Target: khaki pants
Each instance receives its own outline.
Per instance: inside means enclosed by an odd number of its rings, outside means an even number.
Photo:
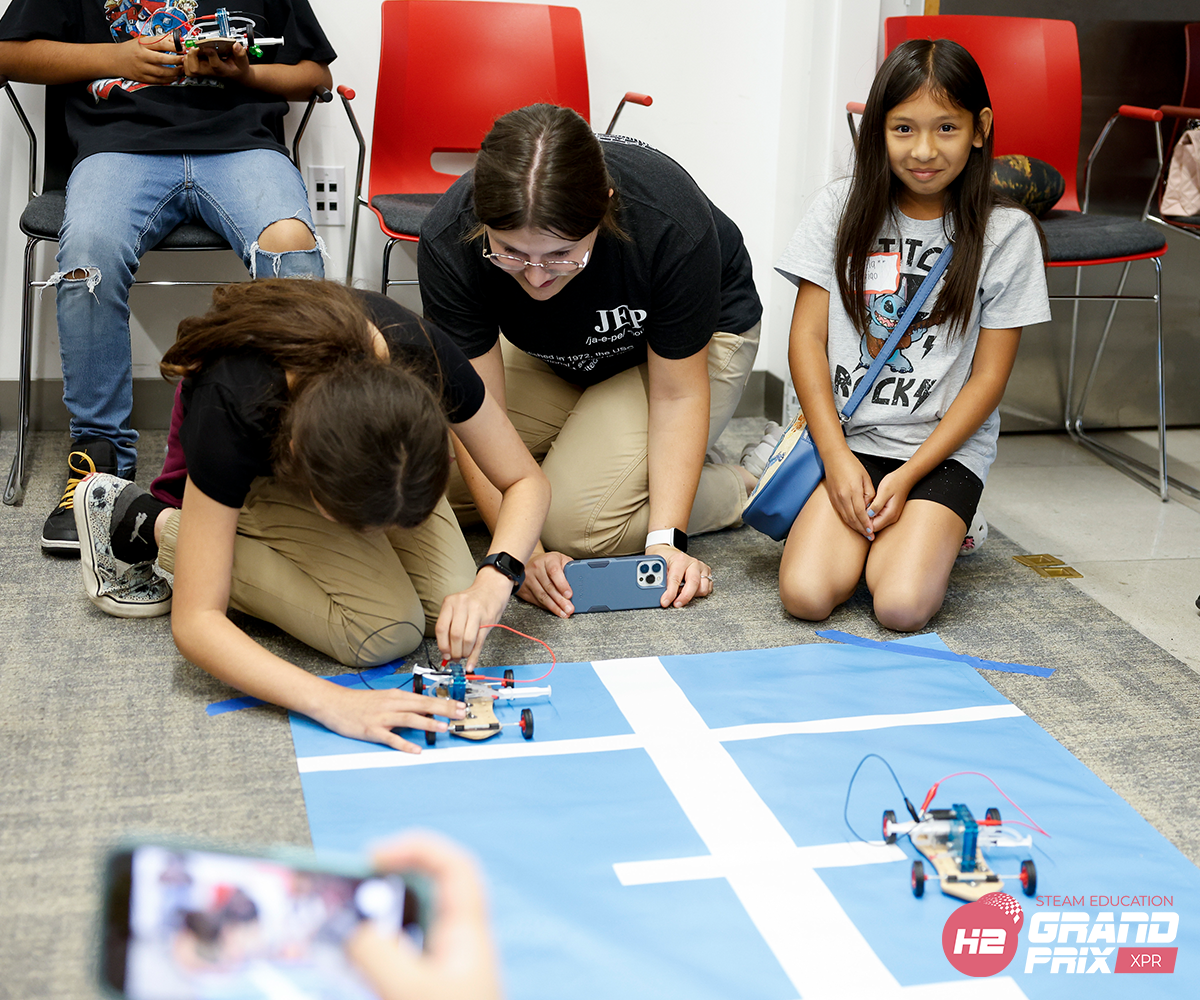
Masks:
[[[377,665],[408,654],[433,630],[444,597],[470,587],[477,569],[447,499],[443,498],[431,516],[417,528],[359,532],[327,520],[315,508],[310,498],[268,477],[255,480],[239,516],[234,553],[230,607],[270,622],[349,667]],[[179,514],[170,515],[160,543],[159,566],[173,574]]]
[[[502,340],[508,414],[521,437],[551,482],[552,504],[541,535],[544,547],[576,558],[641,553],[649,526],[648,441],[648,372],[646,363],[586,389],[567,383],[543,363]],[[741,335],[715,332],[708,351],[711,403],[708,418],[710,448],[726,427],[741,397],[757,351],[760,325]],[[687,529],[692,535],[738,525],[746,497],[743,480],[731,465],[704,465]],[[448,495],[463,524],[478,518],[469,493],[455,465]]]

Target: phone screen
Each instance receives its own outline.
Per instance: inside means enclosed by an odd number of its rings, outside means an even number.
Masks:
[[[344,939],[364,920],[372,920],[383,933],[407,933],[421,946],[418,901],[399,876],[356,877],[294,868],[272,860],[230,854],[147,845],[115,855],[110,861],[104,952],[104,977],[108,984],[132,1000],[184,1000],[188,998],[326,998],[370,1000],[375,996],[343,953]]]

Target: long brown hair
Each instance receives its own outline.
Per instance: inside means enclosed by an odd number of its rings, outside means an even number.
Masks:
[[[180,322],[176,343],[165,353],[160,368],[165,378],[193,376],[220,358],[237,352],[260,352],[290,375],[289,392],[273,447],[275,475],[310,494],[333,519],[356,529],[393,526],[413,527],[427,518],[444,492],[449,478],[448,424],[442,404],[429,385],[428,373],[415,371],[398,359],[385,360],[377,354],[370,320],[357,296],[335,281],[264,279],[216,288],[209,312]]]
[[[481,226],[467,238],[482,236],[482,226],[504,231],[526,228],[554,234],[570,241],[580,240],[596,229],[627,239],[617,221],[619,199],[597,138],[586,121],[573,109],[540,103],[513,111],[498,118],[484,140],[474,168],[474,211]]]
[[[865,333],[869,320],[865,291],[867,259],[875,251],[878,235],[896,222],[897,199],[902,183],[891,171],[886,147],[886,117],[889,111],[922,91],[971,113],[977,136],[982,137],[982,148],[972,147],[965,168],[944,192],[943,228],[956,248],[928,324],[949,326],[951,336],[964,333],[972,312],[984,250],[984,237],[990,213],[997,201],[992,192],[993,130],[983,128],[980,112],[992,105],[984,78],[974,58],[964,47],[950,40],[915,39],[898,45],[883,63],[873,82],[861,121],[852,186],[838,228],[835,253],[839,291],[843,305],[857,331]]]

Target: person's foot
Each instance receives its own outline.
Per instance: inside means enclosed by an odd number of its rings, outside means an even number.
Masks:
[[[704,460],[706,464],[721,465],[732,465],[736,464],[731,455],[718,443],[713,444],[706,452]]]
[[[982,548],[988,536],[988,526],[986,521],[980,513],[976,512],[973,518],[972,523],[962,542],[959,553],[959,557],[974,554]]]
[[[773,421],[767,423],[760,441],[748,445],[744,448],[741,456],[740,465],[757,481],[761,476],[771,455],[783,434],[782,427],[777,423]]]
[[[112,537],[114,512],[119,496],[132,489],[137,495],[145,492],[133,483],[108,474],[89,475],[76,490],[73,514],[80,545],[80,561],[85,590],[91,602],[111,616],[125,618],[155,617],[169,613],[171,606],[171,586],[155,572],[152,562],[129,564],[118,559],[112,552]]]
[[[117,471],[116,449],[111,442],[103,439],[74,442],[67,459],[68,477],[61,500],[44,524],[41,540],[42,550],[50,552],[78,552],[80,545],[74,517],[74,498],[77,487],[85,476],[97,472],[116,475]]]

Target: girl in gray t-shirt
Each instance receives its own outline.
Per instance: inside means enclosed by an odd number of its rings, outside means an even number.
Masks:
[[[992,112],[984,78],[970,53],[952,41],[913,40],[896,47],[876,76],[862,119],[854,176],[822,190],[776,267],[799,287],[788,348],[792,378],[826,474],[790,530],[780,569],[780,593],[787,611],[803,619],[820,620],[853,594],[864,569],[879,623],[902,632],[922,629],[943,603],[948,578],[996,453],[999,405],[1014,361],[1022,327],[1050,319],[1039,228],[1024,210],[997,204],[991,190]],[[949,267],[845,428],[838,414],[938,255],[952,241],[956,250]]]

